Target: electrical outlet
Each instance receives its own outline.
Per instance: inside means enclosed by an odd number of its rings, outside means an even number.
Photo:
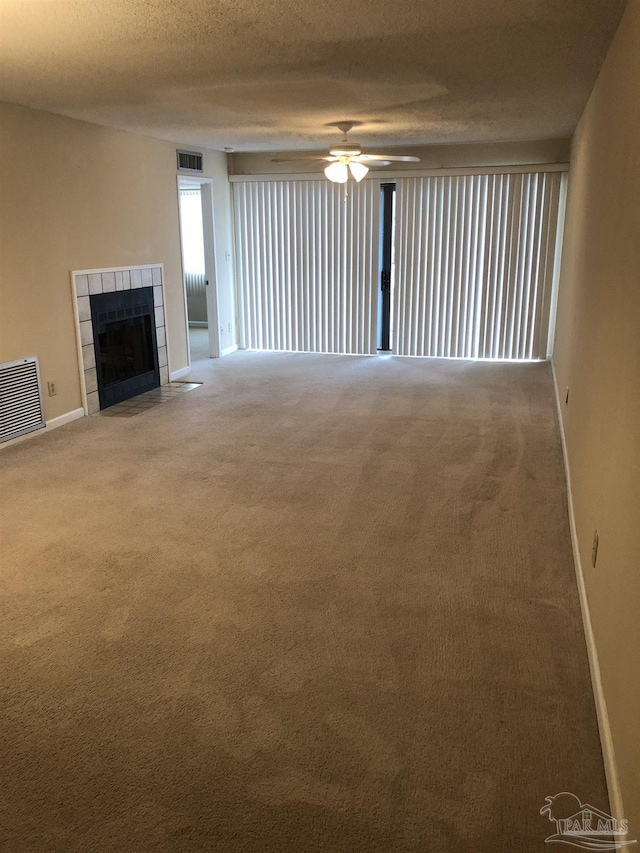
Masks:
[[[220,334],[223,335],[224,335],[225,331],[224,332],[224,328],[222,325],[220,328]]]
[[[57,392],[55,381],[51,380],[49,380],[48,382],[47,380],[48,395],[51,397],[55,396]]]
[[[569,401],[569,388],[567,385],[566,392],[565,401],[565,405],[568,405]]]
[[[599,535],[597,530],[595,530],[594,533],[592,549],[592,557],[591,559],[592,565],[595,569],[598,553],[599,539]]]

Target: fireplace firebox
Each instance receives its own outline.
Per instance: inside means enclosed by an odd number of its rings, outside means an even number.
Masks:
[[[90,304],[100,409],[104,409],[149,390],[160,386],[160,379],[154,310],[153,287],[144,287],[131,290],[119,291],[90,295]]]

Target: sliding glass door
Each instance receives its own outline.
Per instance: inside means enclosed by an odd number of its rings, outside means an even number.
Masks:
[[[442,357],[533,360],[546,357],[561,178],[560,171],[524,172],[518,169],[510,173],[396,178],[392,183],[370,178],[344,187],[325,180],[239,180],[233,183],[239,285],[244,347],[256,349],[363,354],[390,350],[399,355]]]

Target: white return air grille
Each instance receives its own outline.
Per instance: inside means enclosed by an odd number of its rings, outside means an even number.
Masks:
[[[15,438],[41,428],[45,427],[40,384],[38,360],[34,357],[0,365],[0,443]]]

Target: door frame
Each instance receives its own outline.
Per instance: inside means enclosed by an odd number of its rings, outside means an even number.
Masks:
[[[391,336],[391,322],[393,309],[392,298],[392,267],[394,235],[394,212],[396,185],[395,181],[380,181],[380,189],[379,267],[378,298],[378,309],[377,350],[381,353],[389,353],[393,351]]]
[[[203,243],[204,250],[206,289],[207,321],[209,344],[209,357],[214,358],[220,358],[219,322],[217,272],[217,262],[214,235],[214,214],[212,186],[213,178],[193,175],[185,175],[177,174],[177,191],[181,266],[183,289],[186,345],[187,349],[188,365],[191,366],[188,311],[182,243],[182,219],[180,209],[180,189],[195,185],[200,185],[202,196]]]

